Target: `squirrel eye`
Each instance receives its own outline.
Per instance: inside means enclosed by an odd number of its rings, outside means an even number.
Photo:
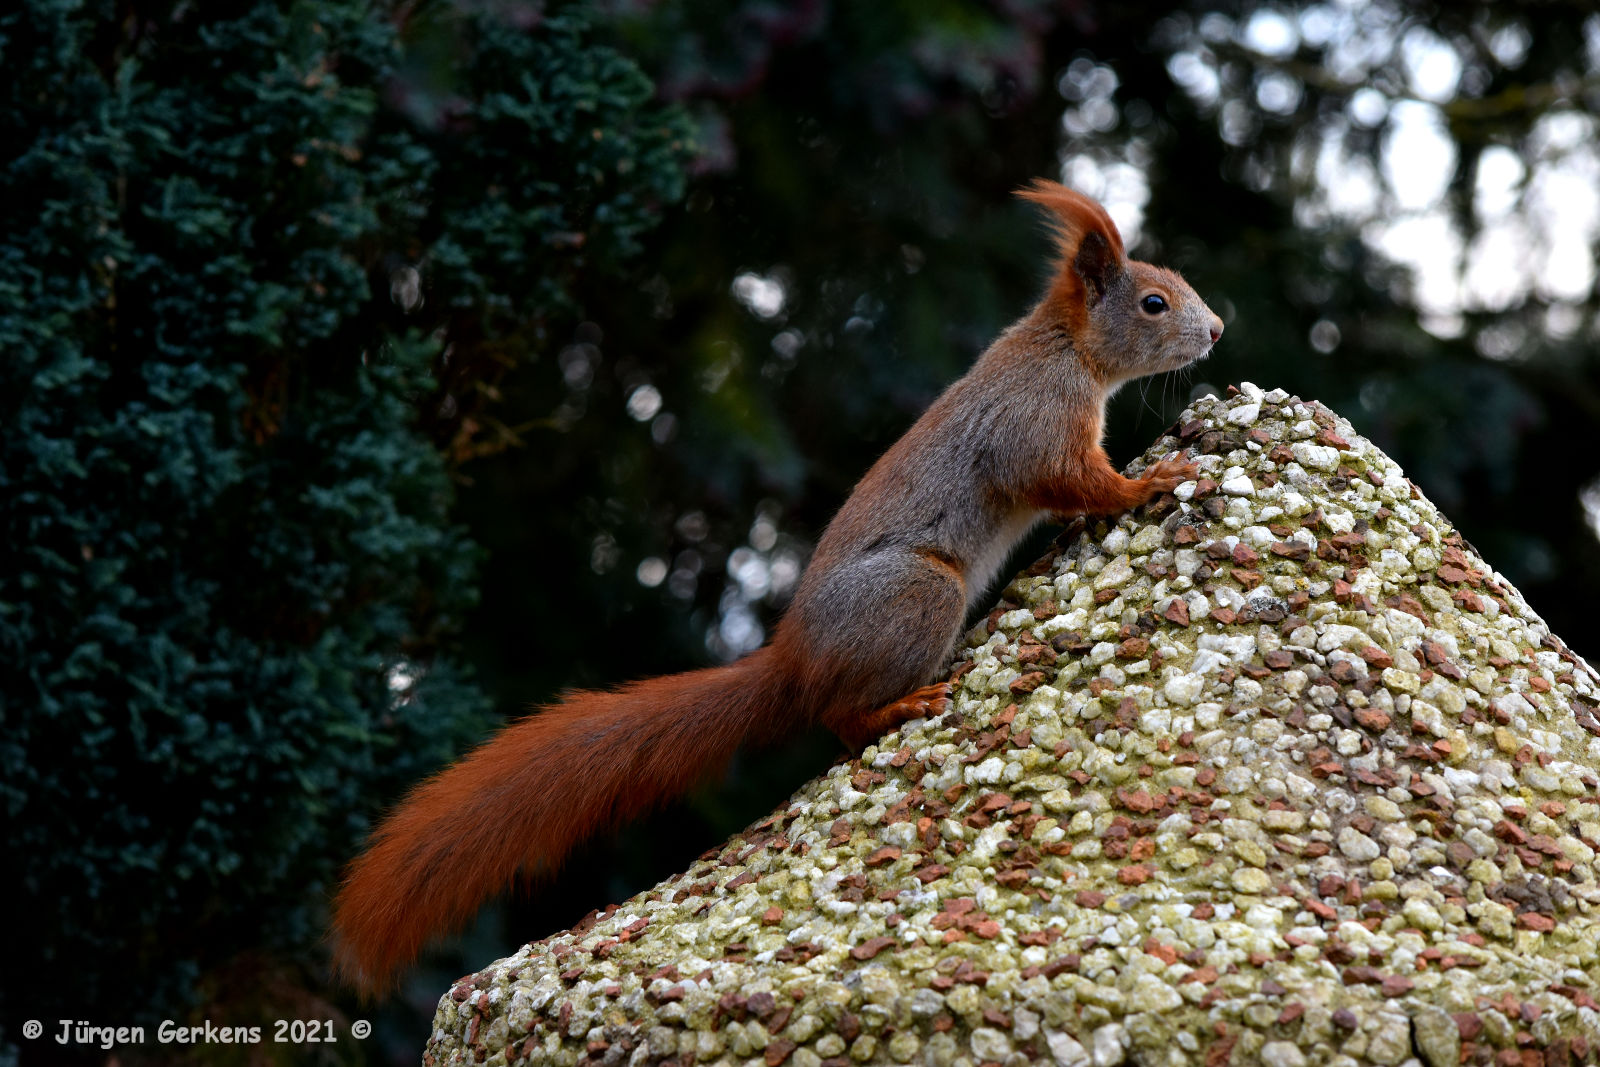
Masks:
[[[1143,298],[1140,302],[1142,309],[1149,314],[1154,315],[1168,310],[1168,304],[1160,295],[1150,294]]]

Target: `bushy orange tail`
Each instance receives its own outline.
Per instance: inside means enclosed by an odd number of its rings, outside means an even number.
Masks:
[[[775,706],[787,689],[766,647],[733,664],[638,682],[610,692],[580,692],[511,726],[453,766],[415,789],[377,828],[367,852],[354,862],[334,904],[335,963],[343,976],[368,994],[383,991],[431,938],[460,926],[491,896],[509,886],[520,868],[531,872],[552,870],[581,839],[689,791],[701,779],[724,766],[743,740],[771,732],[771,724],[796,719]]]

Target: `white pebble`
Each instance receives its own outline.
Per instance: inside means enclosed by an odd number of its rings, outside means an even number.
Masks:
[[[1286,1041],[1271,1041],[1262,1046],[1259,1054],[1261,1062],[1265,1067],[1305,1067],[1307,1062],[1303,1053],[1294,1043]]]
[[[1260,411],[1260,403],[1249,403],[1229,410],[1226,416],[1226,421],[1234,425],[1243,426],[1252,424],[1258,419]]]
[[[1295,460],[1305,467],[1330,473],[1337,469],[1339,458],[1338,450],[1332,447],[1316,445],[1306,441],[1297,441],[1290,446]]]
[[[1378,857],[1382,853],[1379,845],[1369,837],[1349,825],[1340,830],[1337,836],[1337,843],[1341,853],[1349,859],[1359,862],[1368,862]]]

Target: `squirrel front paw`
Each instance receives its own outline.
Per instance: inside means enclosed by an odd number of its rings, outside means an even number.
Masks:
[[[1171,491],[1184,482],[1195,479],[1199,472],[1197,464],[1178,455],[1160,460],[1150,466],[1139,479],[1140,483],[1148,488],[1148,499],[1152,499],[1161,493]]]

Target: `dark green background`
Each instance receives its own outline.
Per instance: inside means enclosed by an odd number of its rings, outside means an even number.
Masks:
[[[1295,204],[1319,192],[1295,153],[1328,137],[1376,161],[1388,127],[1350,122],[1352,93],[1366,86],[1388,105],[1416,96],[1399,45],[1424,28],[1462,64],[1454,97],[1436,103],[1458,155],[1443,207],[1470,235],[1478,154],[1505,145],[1536,169],[1535,133],[1553,112],[1595,122],[1600,20],[1571,5],[1376,3],[1363,10],[1379,49],[1357,77],[1328,63],[1337,40],[1262,56],[1244,29],[1259,5],[1012,3],[259,3],[227,21],[198,5],[25,2],[0,25],[0,505],[10,560],[0,571],[0,768],[16,894],[3,976],[0,1057],[60,1061],[60,1050],[20,1040],[23,1018],[142,1022],[169,1016],[243,1025],[278,1017],[376,1020],[376,1038],[315,1051],[331,1062],[414,1060],[447,979],[649,884],[776,802],[838,752],[825,735],[739,760],[726,781],[574,857],[563,875],[494,910],[383,1006],[361,1006],[328,983],[321,935],[327,893],[373,819],[397,794],[508,715],[572,689],[700,665],[731,653],[718,621],[745,611],[769,627],[783,602],[729,578],[731,556],[749,579],[775,560],[801,560],[858,475],[1039,291],[1049,250],[1036,218],[1009,193],[1073,153],[1132,162],[1150,188],[1137,256],[1177,266],[1229,322],[1224,343],[1194,375],[1130,386],[1113,402],[1108,447],[1121,462],[1159,433],[1195,389],[1247,379],[1325,401],[1390,452],[1576,649],[1593,654],[1600,553],[1578,497],[1600,474],[1591,441],[1600,411],[1595,291],[1561,310],[1577,328],[1552,332],[1539,296],[1467,314],[1450,340],[1421,329],[1406,273],[1376,257],[1353,223],[1296,221]],[[764,319],[734,295],[744,273],[781,281],[783,311]],[[1196,99],[1173,81],[1189,53],[1216,76],[1216,98]],[[661,411],[639,422],[627,407],[643,385],[660,395]],[[674,574],[653,588],[634,575],[653,556]],[[1326,353],[1309,340],[1324,319],[1340,337]],[[1313,27],[1317,4],[1272,8]],[[266,1048],[282,1062],[303,1062],[308,1049]]]

